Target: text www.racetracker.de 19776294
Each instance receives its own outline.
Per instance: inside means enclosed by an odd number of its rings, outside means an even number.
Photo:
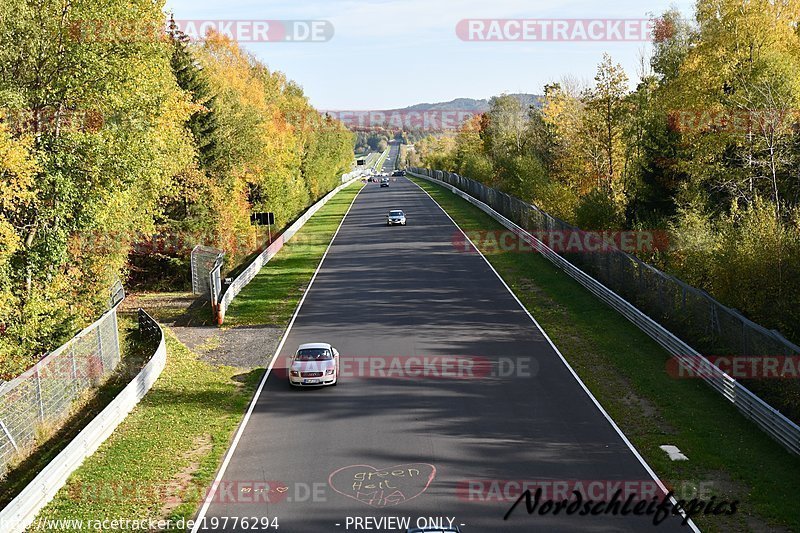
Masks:
[[[263,531],[279,529],[279,521],[277,517],[259,516],[242,517],[234,516],[204,516],[198,520],[186,519],[156,519],[152,518],[134,519],[126,518],[84,519],[54,519],[40,518],[35,525],[35,530],[40,531],[184,531],[190,531],[197,527],[199,531],[221,531],[238,530]],[[0,522],[0,531],[5,529]]]

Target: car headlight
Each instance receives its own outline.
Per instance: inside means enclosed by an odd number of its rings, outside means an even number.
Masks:
[[[334,373],[334,369],[332,368],[330,368],[326,370],[325,374],[328,375],[333,375]]]
[[[290,376],[293,377],[299,377],[299,372],[295,370],[291,370],[290,372]]]

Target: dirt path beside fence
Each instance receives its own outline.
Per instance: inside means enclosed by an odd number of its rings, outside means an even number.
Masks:
[[[148,293],[129,295],[123,305],[126,312],[141,307],[153,316],[163,325],[170,328],[177,338],[204,361],[217,366],[224,365],[246,370],[266,367],[275,351],[285,329],[285,325],[238,326],[229,328],[219,328],[211,323],[211,313],[209,308],[196,300],[190,293]]]

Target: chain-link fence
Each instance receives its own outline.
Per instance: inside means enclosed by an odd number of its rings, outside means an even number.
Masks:
[[[84,391],[99,384],[120,363],[120,351],[116,307],[112,307],[97,321],[82,331],[74,338],[42,359],[34,366],[18,377],[0,385],[0,475],[6,471],[10,462],[29,451],[36,441],[37,434],[69,413],[73,401]]]
[[[118,426],[148,392],[159,377],[165,367],[167,355],[163,330],[154,319],[140,308],[138,312],[139,328],[141,337],[151,344],[154,351],[149,359],[141,369],[115,397],[69,442],[38,473],[14,498],[0,510],[0,530],[7,533],[23,533],[29,530],[42,509],[49,503],[64,486],[73,472],[109,438]]]
[[[630,254],[613,248],[600,251],[566,249],[557,253],[619,295],[701,353],[708,355],[743,356],[790,356],[800,354],[800,348],[786,339],[779,333],[756,324],[736,311],[718,302],[707,293],[653,267]],[[505,217],[529,232],[547,232],[584,233],[580,229],[550,215],[536,207],[469,178],[444,171],[413,168],[413,172],[444,182],[483,202]],[[751,388],[793,420],[800,420],[800,384],[795,380],[771,380],[767,384],[762,380],[742,380]]]
[[[191,268],[192,286],[193,294],[201,296],[212,297],[212,292],[214,288],[211,283],[210,274],[221,267],[224,255],[222,251],[217,249],[200,245],[198,245],[191,251]],[[217,286],[217,292],[214,298],[218,297],[220,288]]]

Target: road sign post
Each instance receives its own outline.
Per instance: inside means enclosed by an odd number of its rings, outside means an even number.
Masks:
[[[268,226],[268,234],[269,244],[273,243],[272,242],[271,233],[271,226],[275,223],[274,212],[260,212],[256,213],[251,213],[251,223],[252,223],[258,226],[262,226],[264,225]]]

